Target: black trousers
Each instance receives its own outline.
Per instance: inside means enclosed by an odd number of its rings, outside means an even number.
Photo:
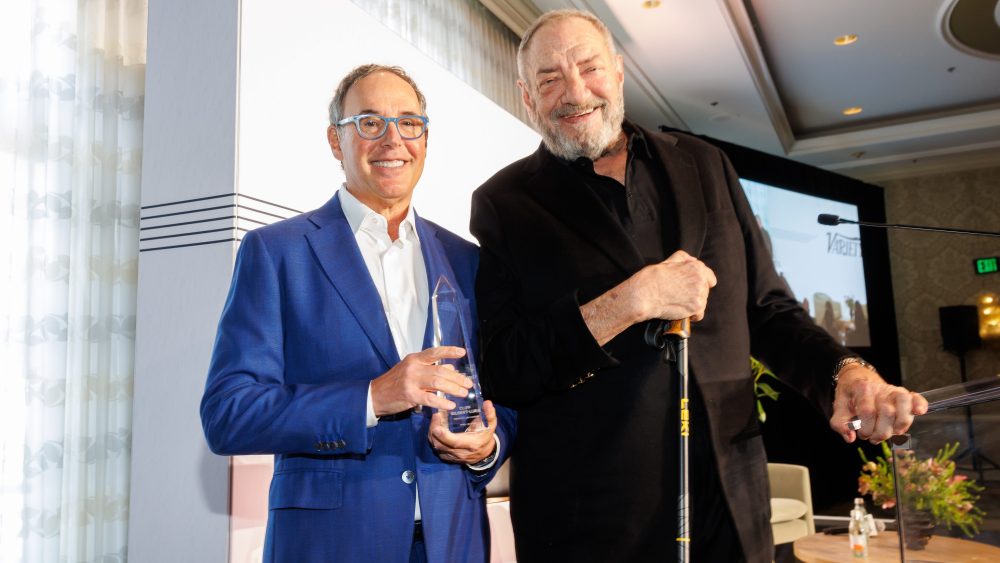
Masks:
[[[692,399],[694,432],[689,443],[689,451],[692,462],[689,472],[692,501],[692,515],[691,528],[692,544],[691,559],[693,563],[744,562],[745,558],[731,513],[726,503],[718,476],[718,467],[708,434],[708,424],[703,401],[696,385],[690,385],[689,390]]]

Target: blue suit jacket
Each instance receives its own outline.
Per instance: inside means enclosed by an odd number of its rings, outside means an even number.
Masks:
[[[382,305],[336,195],[319,209],[245,234],[239,251],[230,292],[221,318],[201,410],[204,431],[212,452],[224,455],[275,453],[275,467],[270,492],[265,561],[307,562],[311,561],[406,562],[411,544],[415,497],[414,485],[404,482],[403,472],[414,471],[420,493],[422,522],[429,561],[483,561],[488,555],[488,528],[484,500],[485,486],[511,446],[515,421],[511,411],[497,407],[503,452],[493,470],[479,475],[460,465],[444,463],[432,451],[427,440],[430,409],[381,420],[376,427],[366,428],[366,404],[369,382],[399,361]],[[415,220],[430,287],[444,274],[471,303],[467,327],[477,327],[472,295],[478,256],[475,246],[419,217]]]

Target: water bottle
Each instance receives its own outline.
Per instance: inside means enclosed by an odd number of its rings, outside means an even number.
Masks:
[[[854,508],[851,512],[849,526],[848,530],[852,556],[855,558],[867,558],[868,554],[868,541],[869,531],[866,519],[867,514],[864,506],[864,502],[862,498],[856,498],[854,502]]]

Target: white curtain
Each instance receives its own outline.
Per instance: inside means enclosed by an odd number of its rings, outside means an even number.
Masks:
[[[138,220],[147,8],[145,0],[6,0],[0,7],[0,288],[0,366],[0,562],[124,562],[127,555],[130,432],[138,250]]]
[[[516,86],[517,73],[515,56],[520,39],[477,0],[351,0],[356,4],[442,66],[516,117],[530,125]]]

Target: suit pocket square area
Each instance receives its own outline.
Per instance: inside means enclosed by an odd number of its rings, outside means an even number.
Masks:
[[[274,473],[270,487],[269,496],[269,510],[290,508],[323,510],[340,508],[343,502],[343,480],[344,476],[342,471],[293,470]]]

